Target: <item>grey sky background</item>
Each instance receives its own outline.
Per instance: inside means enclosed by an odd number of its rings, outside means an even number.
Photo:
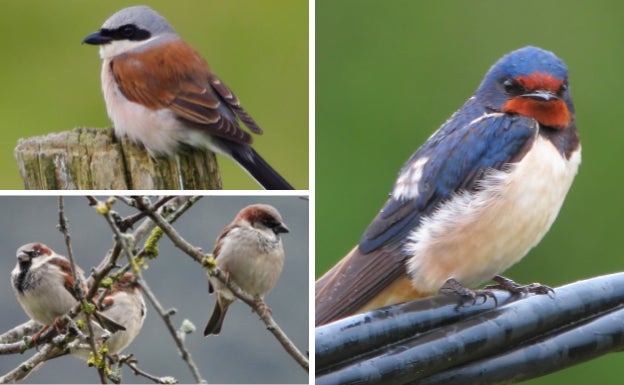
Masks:
[[[174,307],[179,311],[173,318],[176,328],[185,319],[192,321],[198,330],[187,336],[187,346],[208,383],[308,383],[308,376],[283,349],[254,313],[244,303],[238,302],[231,306],[220,336],[203,337],[203,330],[214,305],[215,297],[208,294],[206,274],[199,265],[172,245],[165,236],[160,243],[160,255],[157,260],[150,261],[144,277],[165,308]],[[279,210],[291,232],[283,236],[286,258],[284,270],[275,288],[265,298],[277,322],[302,351],[308,351],[309,229],[308,201],[297,197],[212,197],[203,198],[174,225],[188,242],[210,252],[219,233],[244,206],[255,203],[269,203]],[[0,261],[0,276],[4,278],[0,284],[0,332],[28,320],[11,289],[9,276],[16,263],[15,250],[23,244],[36,241],[45,243],[60,254],[67,255],[62,235],[56,228],[58,221],[57,197],[43,196],[20,197],[0,196],[0,248],[4,254]],[[140,334],[123,353],[134,353],[142,369],[159,376],[172,375],[182,383],[195,382],[160,319],[148,303],[147,319]],[[64,197],[71,232],[73,248],[78,264],[86,271],[98,264],[113,244],[112,235],[104,219],[91,208],[84,197]],[[77,358],[66,356],[47,362],[24,383],[98,383],[97,373]],[[6,373],[33,354],[31,350],[22,355],[0,356],[0,373]],[[135,376],[125,368],[123,374],[125,383],[147,383],[146,379]],[[114,208],[124,216],[134,211],[118,201]]]

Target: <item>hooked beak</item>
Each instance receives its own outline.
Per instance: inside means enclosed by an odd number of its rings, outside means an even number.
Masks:
[[[529,98],[541,101],[543,101],[547,102],[553,100],[559,100],[560,98],[556,95],[551,92],[547,91],[538,90],[536,91],[531,93],[520,95],[520,97],[525,98]]]
[[[91,34],[84,38],[83,43],[86,43],[92,45],[101,45],[110,43],[113,39],[111,37],[102,35],[101,31],[98,31]]]

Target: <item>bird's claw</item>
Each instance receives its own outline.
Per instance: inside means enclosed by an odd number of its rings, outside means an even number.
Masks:
[[[533,283],[525,285],[521,285],[510,279],[499,275],[497,275],[492,278],[498,284],[489,285],[484,288],[486,290],[502,290],[507,291],[512,294],[526,294],[531,293],[539,295],[548,295],[552,298],[555,294],[554,290],[550,287],[539,283]]]
[[[472,290],[465,287],[453,278],[449,278],[439,290],[439,294],[459,296],[460,300],[459,307],[469,304],[473,305],[477,304],[477,299],[482,298],[484,301],[479,304],[484,304],[488,298],[492,298],[497,306],[497,299],[493,292],[486,288],[482,290]]]

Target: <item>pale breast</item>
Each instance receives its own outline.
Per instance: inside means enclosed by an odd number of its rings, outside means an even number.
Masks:
[[[473,193],[465,192],[456,195],[423,221],[421,225],[411,233],[405,249],[411,257],[406,265],[416,290],[428,293],[436,293],[448,278],[454,278],[466,286],[475,286],[503,271],[519,260],[542,239],[556,218],[580,164],[580,147],[566,160],[548,140],[538,135],[533,147],[522,160],[505,171],[491,171],[481,183],[482,190]]]
[[[256,230],[238,228],[229,233],[227,241],[223,243],[220,254],[216,259],[218,266],[229,272],[234,279],[242,289],[253,295],[263,296],[274,286],[281,273],[284,261],[284,252],[281,240],[274,233],[272,237],[267,237]],[[216,286],[221,287],[217,282]]]
[[[207,148],[215,151],[216,146],[212,145],[210,136],[184,126],[170,110],[164,109],[152,110],[140,104],[129,101],[120,91],[109,68],[110,60],[104,60],[101,75],[102,87],[108,114],[113,123],[116,135],[128,137],[135,142],[142,143],[152,155],[169,154],[175,153],[181,142]]]

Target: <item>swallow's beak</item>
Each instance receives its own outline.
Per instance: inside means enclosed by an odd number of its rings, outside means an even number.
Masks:
[[[537,90],[531,93],[521,95],[520,97],[525,98],[529,98],[541,101],[543,101],[547,102],[553,100],[559,100],[560,98],[556,95],[549,91],[541,90]]]

